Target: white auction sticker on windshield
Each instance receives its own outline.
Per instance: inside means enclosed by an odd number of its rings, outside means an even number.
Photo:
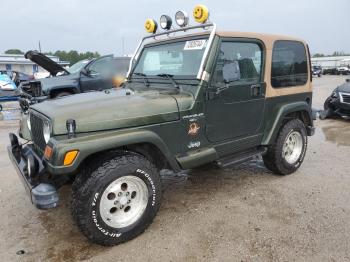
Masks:
[[[203,40],[196,40],[186,41],[184,48],[184,50],[199,50],[203,49],[206,45],[207,40],[201,39]]]

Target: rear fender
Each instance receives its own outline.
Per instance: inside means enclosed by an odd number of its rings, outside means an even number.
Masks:
[[[277,109],[273,115],[267,117],[274,119],[274,121],[269,121],[265,129],[263,139],[261,145],[267,145],[272,144],[275,140],[282,125],[284,120],[286,119],[289,114],[301,112],[303,117],[307,119],[303,119],[307,129],[313,127],[313,123],[312,112],[310,105],[305,101],[300,101],[298,102],[290,103],[282,105]]]

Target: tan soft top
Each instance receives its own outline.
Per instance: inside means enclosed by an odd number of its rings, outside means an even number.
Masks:
[[[277,40],[286,40],[297,41],[302,42],[306,47],[306,43],[304,40],[288,36],[269,34],[262,33],[246,32],[240,32],[220,31],[216,31],[216,35],[223,37],[245,38],[249,38],[258,39],[262,41],[264,43],[267,50],[272,50],[274,42]],[[149,43],[168,41],[166,40],[173,39],[180,39],[186,37],[196,36],[201,35],[208,35],[211,33],[208,31],[204,32],[199,32],[191,34],[186,34],[168,38],[158,39],[153,39],[155,40]]]
[[[296,38],[287,36],[270,34],[261,33],[245,32],[238,32],[222,31],[218,31],[215,33],[219,36],[224,37],[246,38],[253,38],[258,39],[264,42],[266,46],[266,49],[272,49],[273,45],[274,42],[278,40],[289,40],[302,42],[305,46],[307,44],[301,39]]]

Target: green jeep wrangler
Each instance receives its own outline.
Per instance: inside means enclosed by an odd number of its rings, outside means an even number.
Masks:
[[[115,245],[134,238],[145,230],[155,217],[161,202],[161,191],[160,169],[170,169],[176,172],[193,168],[212,162],[224,168],[261,155],[267,168],[276,174],[287,175],[296,171],[303,161],[307,147],[307,136],[313,135],[314,131],[311,109],[312,95],[312,75],[308,47],[302,40],[281,36],[261,34],[217,31],[214,23],[208,21],[208,10],[203,6],[197,6],[193,12],[197,25],[189,26],[187,14],[179,10],[175,17],[178,27],[174,28],[170,17],[163,15],[160,20],[160,26],[163,30],[157,32],[157,23],[150,19],[145,23],[146,30],[152,33],[142,39],[131,61],[127,81],[123,88],[75,95],[35,104],[29,110],[29,122],[32,142],[22,145],[15,134],[10,134],[9,155],[35,206],[42,210],[57,207],[59,199],[57,190],[64,184],[72,181],[72,214],[83,234],[93,242],[103,245]]]

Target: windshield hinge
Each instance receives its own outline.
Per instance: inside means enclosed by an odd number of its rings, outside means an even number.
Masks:
[[[206,72],[208,71],[203,71],[201,79],[202,80],[206,82],[208,82],[210,78],[210,73]]]

